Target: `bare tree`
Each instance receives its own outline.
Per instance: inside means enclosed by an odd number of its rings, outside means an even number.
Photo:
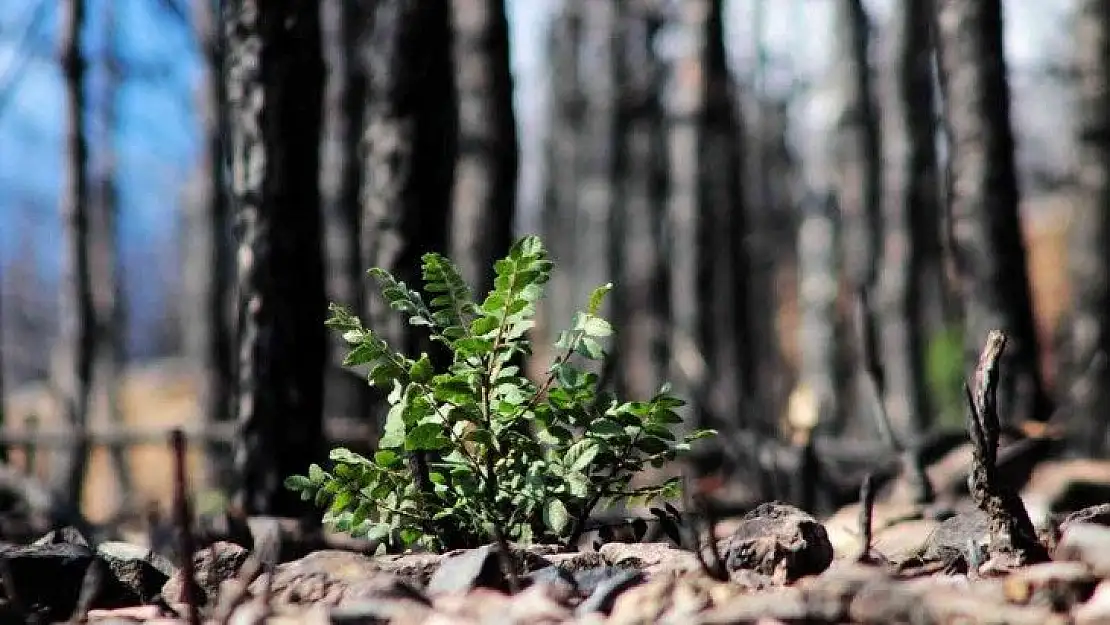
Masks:
[[[549,339],[553,339],[560,326],[570,323],[575,306],[574,295],[574,280],[577,258],[575,238],[578,197],[577,193],[581,154],[579,129],[584,120],[584,100],[581,65],[581,44],[585,28],[583,18],[583,0],[565,0],[552,20],[547,42],[547,54],[550,60],[549,103],[546,138],[544,195],[541,222],[547,246],[559,269],[552,277],[543,314],[543,321]]]
[[[223,423],[231,419],[234,378],[232,370],[232,338],[230,318],[232,266],[231,215],[227,195],[226,159],[227,95],[222,76],[224,69],[224,47],[219,28],[219,8],[223,6],[223,0],[205,0],[194,3],[194,29],[204,57],[206,68],[197,95],[204,149],[195,174],[195,195],[187,202],[184,286],[190,310],[185,319],[186,348],[200,375],[200,404],[203,423]],[[225,444],[213,441],[206,445],[206,454],[214,483],[227,487],[217,476],[231,474]]]
[[[84,116],[86,99],[83,92],[86,64],[82,49],[82,37],[86,14],[85,0],[69,0],[63,5],[59,55],[66,92],[65,181],[61,201],[65,245],[60,312],[61,338],[56,372],[60,378],[57,385],[61,390],[63,410],[73,431],[71,443],[63,452],[52,476],[53,487],[72,505],[80,505],[88,454],[87,428],[96,337],[89,241],[90,222],[89,218],[88,143]]]
[[[1012,422],[1030,418],[1047,418],[1049,409],[1038,368],[1038,352],[1019,212],[1019,189],[1015,171],[1013,131],[1011,127],[1009,92],[1004,50],[1001,0],[936,0],[936,44],[939,57],[940,82],[944,96],[944,121],[949,145],[948,206],[951,244],[963,296],[966,362],[969,368],[989,330],[1000,329],[1010,338],[1010,347],[1003,358],[1004,375],[999,387],[999,413]]]
[[[512,240],[516,201],[519,150],[513,108],[513,84],[509,48],[509,31],[504,0],[452,0],[454,48],[453,57],[458,95],[459,147],[451,220],[451,257],[458,263],[463,276],[480,294],[492,287],[492,263],[506,253]]]
[[[834,133],[832,162],[835,168],[835,184],[839,207],[843,214],[843,260],[845,272],[853,289],[872,287],[877,270],[881,233],[879,202],[880,198],[880,163],[878,124],[869,63],[870,26],[861,0],[834,0],[834,39],[836,47],[834,66],[839,107]]]
[[[685,35],[673,72],[668,113],[670,192],[666,214],[671,235],[668,249],[671,256],[670,297],[672,321],[670,378],[680,393],[689,398],[693,412],[700,420],[710,415],[733,418],[740,395],[749,389],[741,359],[747,339],[746,256],[743,246],[744,221],[739,180],[742,166],[738,147],[740,135],[724,51],[722,0],[692,0],[678,4],[675,24]]]
[[[616,381],[621,391],[635,397],[648,397],[665,381],[667,364],[667,271],[663,249],[666,200],[666,148],[661,97],[665,67],[655,50],[656,38],[663,28],[665,15],[648,2],[620,2],[619,13],[617,80],[620,90],[617,122],[618,148],[615,167],[618,193],[622,201],[615,203],[614,229],[618,273],[613,298],[618,331],[615,340],[619,377]]]
[[[323,206],[325,252],[328,298],[356,310],[363,310],[365,269],[360,248],[361,210],[360,196],[362,172],[359,150],[367,89],[365,68],[358,58],[361,35],[368,30],[366,19],[373,16],[357,0],[329,0],[321,4],[324,58],[328,70],[324,101],[324,132],[321,155],[321,191]],[[331,357],[325,378],[325,415],[361,419],[366,417],[369,388],[363,379],[344,370],[339,357]],[[342,338],[333,336],[330,343],[333,354],[338,354],[343,347]]]
[[[126,354],[126,306],[119,250],[118,229],[120,206],[117,181],[119,176],[116,140],[119,126],[118,101],[124,70],[119,53],[119,6],[110,3],[103,14],[105,27],[104,61],[106,73],[104,100],[102,113],[104,134],[97,145],[97,190],[92,199],[89,238],[90,267],[96,324],[95,331],[97,346],[94,364],[93,383],[100,388],[109,421],[116,426],[124,425],[121,396]],[[123,510],[131,509],[133,491],[131,477],[123,445],[113,444],[109,450],[121,493]]]
[[[884,235],[876,304],[880,327],[879,338],[884,374],[884,401],[894,434],[903,443],[910,443],[917,438],[928,423],[930,415],[924,375],[926,337],[923,310],[926,274],[931,275],[926,265],[930,236],[940,229],[937,215],[935,141],[932,103],[933,95],[932,49],[927,30],[921,28],[930,21],[928,0],[898,0],[886,33],[881,86],[884,177],[883,219]]]
[[[384,268],[408,284],[420,284],[420,258],[426,251],[446,252],[457,136],[457,116],[451,59],[452,43],[451,20],[448,3],[423,0],[380,0],[374,4],[373,29],[364,42],[363,58],[371,81],[362,136],[366,157],[362,187],[363,211],[361,242],[364,266]],[[414,355],[424,350],[438,356],[424,336],[411,330],[402,318],[377,294],[376,288],[366,296],[369,325],[395,348]],[[431,488],[423,454],[418,452],[410,459],[421,488]],[[373,408],[376,420],[384,423],[384,403],[379,401]]]
[[[1074,164],[1078,195],[1074,210],[1069,251],[1069,277],[1074,300],[1074,317],[1070,325],[1069,348],[1075,369],[1082,373],[1070,381],[1071,432],[1076,449],[1091,454],[1099,454],[1105,450],[1108,436],[1106,416],[1110,410],[1110,331],[1110,150],[1110,3],[1099,0],[1082,0],[1077,3],[1075,15],[1076,122],[1075,137],[1077,148]]]
[[[282,486],[283,480],[323,454],[322,401],[322,374],[325,362],[325,291],[321,243],[318,170],[323,78],[318,4],[310,0],[236,0],[228,6],[225,35],[228,47],[227,85],[230,107],[233,204],[238,221],[239,358],[235,465],[239,481],[235,500],[248,513],[294,516],[306,511],[306,504]]]

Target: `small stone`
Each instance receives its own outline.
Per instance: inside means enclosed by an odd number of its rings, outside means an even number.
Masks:
[[[729,570],[748,569],[774,577],[779,582],[788,583],[807,575],[818,575],[832,563],[834,552],[825,528],[810,515],[792,506],[775,502],[762,504],[744,516],[733,535],[721,542],[720,551]]]
[[[276,604],[299,604],[322,603],[329,606],[337,606],[369,600],[408,600],[428,604],[427,599],[414,584],[396,575],[382,571],[372,558],[355,553],[336,550],[322,550],[309,554],[303,558],[279,565],[272,579],[270,590]],[[250,592],[257,597],[266,589],[264,576],[252,582]]]
[[[115,580],[141,603],[150,603],[160,593],[168,580],[176,571],[172,564],[166,559],[147,548],[122,542],[107,541],[97,546],[97,555],[104,561]]]
[[[48,622],[63,621],[72,616],[88,569],[95,559],[93,552],[85,545],[66,542],[41,542],[27,546],[4,547],[0,552],[0,556],[6,560],[16,592],[22,604],[36,611],[40,619]]]
[[[615,601],[618,596],[629,589],[643,582],[645,578],[643,574],[637,571],[622,570],[598,584],[589,597],[578,606],[577,613],[582,614],[593,612],[600,612],[606,615],[611,611]]]
[[[647,576],[666,572],[681,573],[700,570],[700,565],[694,553],[686,550],[675,548],[669,543],[608,543],[601,546],[598,552],[609,564],[624,568],[642,570]]]
[[[1073,606],[1087,600],[1094,590],[1098,580],[1085,564],[1078,562],[1046,562],[1025,567],[1014,571],[1004,582],[1005,597],[1012,603],[1049,607],[1056,611],[1070,610]]]
[[[497,549],[494,545],[486,545],[475,549],[456,551],[443,558],[428,584],[427,591],[431,594],[464,593],[476,588],[487,588],[508,591],[508,583],[503,573]]]
[[[220,586],[223,581],[235,578],[248,557],[248,551],[236,543],[218,541],[195,553],[193,558],[194,578],[201,594],[197,599],[198,603],[209,603],[218,596]],[[170,603],[184,603],[184,574],[178,569],[162,587],[163,598]]]
[[[82,533],[76,528],[72,526],[66,526],[49,532],[34,542],[33,545],[37,546],[49,544],[69,544],[78,545],[86,547],[90,546],[88,541]]]
[[[1075,523],[1069,525],[1062,535],[1054,555],[1057,560],[1079,561],[1088,565],[1095,574],[1102,578],[1110,577],[1110,527],[1085,523]]]

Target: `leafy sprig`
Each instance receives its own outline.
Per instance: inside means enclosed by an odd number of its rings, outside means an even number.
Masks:
[[[526,236],[515,243],[506,258],[496,262],[494,288],[479,305],[453,262],[437,253],[422,256],[423,294],[378,268],[370,271],[389,305],[448,349],[452,358],[440,371],[426,353],[413,359],[395,351],[347,309],[333,303],[327,325],[341,335],[350,348],[344,361],[347,366],[368,366],[368,383],[388,390],[389,410],[377,451],[369,458],[342,448],[331,451],[332,470],[313,464],[306,475],[289,476],[285,485],[326,510],[323,519],[337,530],[382,541],[403,548],[419,544],[434,549],[487,543],[496,529],[517,542],[568,541],[576,536],[594,509],[622,502],[634,505],[680,496],[679,478],[633,487],[632,478],[648,466],[660,467],[688,450],[693,441],[716,433],[703,429],[679,438],[673,430],[683,420],[677,411],[685,404],[665,386],[648,401],[621,402],[599,389],[598,375],[587,366],[606,357],[603,343],[614,331],[599,311],[611,285],[600,286],[556,342],[557,354],[539,385],[525,376],[517,363],[532,352],[528,333],[553,266],[538,236]],[[422,490],[405,459],[415,452],[427,453],[431,491]]]

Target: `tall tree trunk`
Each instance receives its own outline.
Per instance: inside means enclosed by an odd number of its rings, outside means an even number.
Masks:
[[[618,23],[618,3],[613,0],[586,0],[582,5],[583,30],[579,53],[589,60],[591,70],[581,74],[582,116],[577,143],[579,151],[576,192],[577,200],[572,246],[575,262],[571,304],[577,309],[584,306],[593,288],[612,280],[613,255],[611,222],[616,194],[616,122],[618,101],[616,28]],[[600,313],[607,316],[611,310],[611,300],[607,300]]]
[[[125,423],[122,408],[122,387],[126,353],[126,308],[119,248],[118,228],[120,208],[117,184],[118,168],[117,136],[119,124],[117,109],[123,70],[119,53],[119,7],[110,3],[104,13],[106,27],[105,60],[106,77],[103,122],[104,135],[101,139],[98,173],[98,191],[90,226],[90,250],[94,305],[97,318],[96,337],[98,344],[94,366],[94,384],[98,383],[103,393],[108,419],[115,427],[123,427]],[[122,510],[129,510],[133,502],[133,487],[125,449],[121,444],[112,444],[109,449],[120,491]]]
[[[457,140],[457,116],[451,59],[451,20],[448,3],[423,0],[379,0],[375,5],[371,36],[365,40],[364,56],[370,81],[362,139],[366,156],[363,184],[362,252],[365,266],[383,268],[410,285],[421,284],[421,256],[430,251],[446,252]],[[366,300],[370,326],[393,347],[412,355],[425,351],[435,353],[424,336],[408,327],[404,318],[388,306],[374,285]],[[431,489],[424,455],[417,451],[409,461],[422,489]],[[373,408],[377,423],[384,423],[385,403],[378,400]]]
[[[840,422],[843,406],[839,370],[842,341],[838,340],[837,300],[839,291],[840,251],[840,212],[835,203],[835,196],[829,195],[823,198],[813,197],[802,207],[803,215],[798,234],[799,360],[799,384],[791,398],[790,423],[801,432],[819,426],[825,429]]]
[[[877,272],[881,235],[880,210],[880,179],[878,122],[868,58],[870,28],[862,0],[834,0],[835,74],[839,96],[832,161],[836,169],[835,185],[842,217],[844,270],[853,289],[870,288]]]
[[[666,150],[661,95],[665,68],[655,52],[654,43],[663,26],[664,16],[658,10],[643,3],[622,3],[619,34],[618,84],[622,85],[617,124],[619,144],[616,159],[616,177],[622,202],[616,202],[614,224],[619,271],[613,294],[617,332],[615,350],[619,357],[617,385],[621,392],[639,398],[648,397],[658,391],[666,376],[667,273],[662,246],[666,201]]]
[[[553,19],[547,43],[552,73],[549,83],[550,95],[544,173],[546,177],[541,225],[548,248],[558,269],[552,276],[543,313],[543,322],[549,341],[554,340],[561,328],[568,324],[577,304],[574,300],[574,280],[576,264],[575,238],[578,197],[575,191],[578,187],[579,161],[582,156],[578,140],[584,111],[580,58],[582,35],[584,29],[582,0],[566,0]]]
[[[1107,416],[1110,412],[1110,338],[1110,4],[1102,0],[1079,0],[1075,13],[1076,93],[1075,136],[1077,147],[1074,167],[1078,190],[1070,236],[1069,275],[1074,301],[1074,318],[1070,326],[1069,349],[1078,375],[1070,381],[1069,407],[1072,411],[1069,426],[1075,448],[1082,452],[1097,455],[1105,451],[1109,437]]]
[[[746,340],[745,263],[740,185],[739,136],[724,53],[721,0],[691,0],[678,6],[677,27],[683,31],[684,43],[674,69],[668,121],[670,184],[667,212],[670,231],[672,332],[670,377],[679,393],[687,398],[697,421],[734,415],[739,395],[747,386],[740,361],[741,347]]]
[[[1019,192],[1015,169],[1008,82],[1004,52],[1001,0],[936,0],[936,42],[939,56],[940,80],[944,94],[944,118],[949,144],[949,195],[948,202],[950,237],[965,305],[964,315],[966,368],[970,370],[989,329],[1005,331],[1010,340],[1002,362],[1004,374],[999,383],[999,412],[1009,423],[1031,418],[1048,418],[1049,407],[1038,370],[1037,343],[1019,212]]]
[[[899,0],[886,35],[882,89],[882,111],[885,178],[883,207],[884,223],[884,242],[876,302],[880,321],[880,346],[884,372],[884,402],[895,435],[903,443],[914,442],[928,425],[930,412],[924,377],[926,330],[922,312],[927,276],[936,276],[929,271],[926,258],[931,235],[940,228],[935,205],[935,139],[931,105],[933,77],[931,48],[927,31],[921,25],[929,23],[929,0]]]
[[[494,262],[506,253],[512,241],[516,204],[519,149],[513,107],[513,83],[510,60],[509,31],[504,0],[452,0],[454,40],[453,62],[458,92],[459,149],[453,200],[450,250],[464,277],[480,296],[492,288]]]
[[[324,105],[324,138],[322,146],[321,189],[323,205],[328,298],[356,310],[363,310],[365,269],[360,249],[361,207],[359,195],[362,175],[359,149],[366,94],[366,73],[358,58],[360,38],[366,29],[363,7],[356,0],[328,0],[321,5],[325,63],[328,68]],[[365,380],[343,369],[339,355],[344,347],[342,338],[333,336],[329,342],[332,352],[325,380],[326,415],[365,420],[369,397]]]
[[[235,465],[239,480],[236,501],[247,513],[293,516],[309,511],[306,504],[282,486],[283,480],[323,454],[322,401],[322,373],[325,362],[325,292],[321,242],[318,171],[323,69],[318,4],[310,0],[236,0],[230,3],[225,34],[228,42],[228,92],[231,109],[232,192],[239,230],[239,358]]]
[[[191,308],[186,324],[186,348],[199,373],[201,420],[206,425],[225,423],[231,420],[234,379],[232,356],[232,336],[230,319],[232,266],[231,215],[227,196],[225,171],[227,152],[226,133],[228,112],[226,86],[222,79],[225,63],[225,46],[218,27],[224,0],[202,0],[194,4],[194,29],[205,59],[206,69],[197,95],[203,139],[203,151],[196,174],[197,195],[189,202],[187,219],[188,243],[185,251],[186,279],[185,289]],[[213,486],[230,487],[226,479],[232,468],[226,443],[211,441],[205,444],[208,472],[207,481]]]
[[[52,475],[55,488],[71,505],[80,506],[84,477],[88,461],[88,441],[87,436],[92,370],[95,354],[95,312],[93,303],[89,240],[90,222],[89,217],[88,150],[87,133],[84,121],[85,99],[83,90],[86,64],[82,51],[82,38],[86,12],[85,0],[69,0],[63,5],[60,44],[60,59],[66,92],[65,186],[62,192],[61,209],[65,239],[60,317],[61,337],[58,387],[62,390],[64,412],[73,431],[71,443],[64,451]]]

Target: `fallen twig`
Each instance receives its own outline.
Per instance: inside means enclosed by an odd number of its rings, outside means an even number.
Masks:
[[[860,507],[858,520],[861,545],[860,552],[857,558],[857,562],[866,563],[873,561],[871,550],[873,539],[873,517],[875,498],[872,475],[868,474],[863,479],[860,489]]]
[[[999,376],[999,363],[1006,344],[1006,337],[1001,331],[992,330],[988,336],[976,369],[974,393],[965,383],[965,390],[969,406],[968,429],[974,448],[973,465],[969,480],[969,489],[976,505],[990,516],[991,556],[1002,556],[1018,565],[1048,560],[1047,550],[1038,539],[1032,523],[1017,493],[1003,484],[998,473],[997,462],[1000,422],[997,412],[996,393]]]

